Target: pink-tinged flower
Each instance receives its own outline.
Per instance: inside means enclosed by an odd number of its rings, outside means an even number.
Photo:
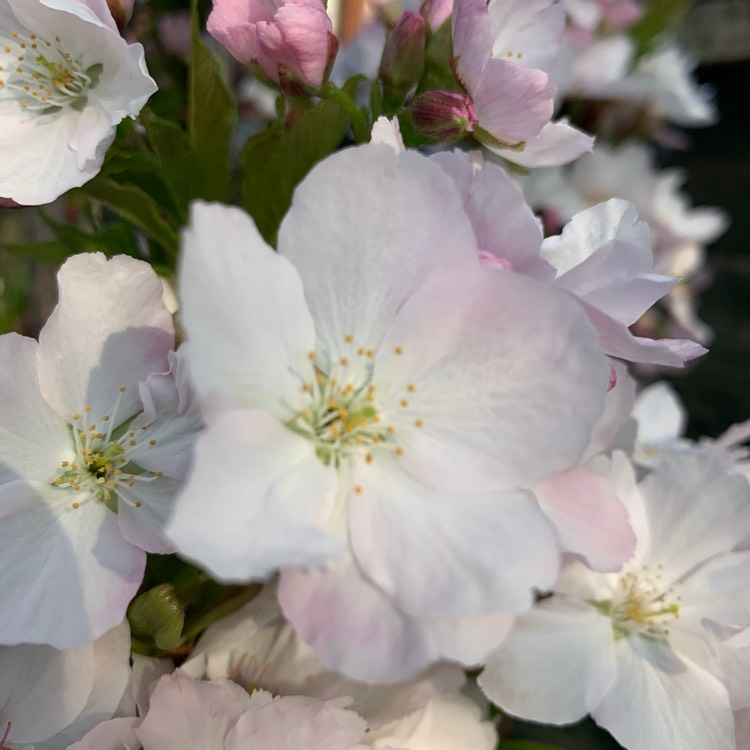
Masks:
[[[123,746],[148,750],[235,750],[253,747],[278,750],[368,750],[360,743],[367,728],[364,720],[355,713],[321,701],[301,696],[273,697],[267,692],[257,689],[250,695],[243,689],[228,681],[204,682],[192,679],[179,670],[173,674],[164,676],[157,684],[152,695],[149,709],[144,718],[116,719],[102,724],[73,746],[69,750],[114,750]]]
[[[148,264],[121,255],[108,261],[102,254],[85,254],[69,258],[58,273],[60,301],[41,332],[39,342],[13,334],[0,337],[0,434],[0,545],[4,569],[14,571],[0,580],[0,597],[10,604],[0,610],[0,643],[48,643],[61,649],[89,642],[120,621],[142,578],[146,553],[170,550],[161,530],[185,469],[185,444],[198,429],[179,358],[170,354],[175,340],[172,319],[162,302],[162,285]]]
[[[182,313],[190,344],[191,368],[209,427],[197,443],[193,474],[176,507],[168,532],[180,551],[226,581],[264,577],[280,567],[336,564],[370,580],[395,618],[445,618],[523,610],[532,602],[530,589],[555,576],[558,561],[552,531],[529,494],[519,489],[578,463],[602,414],[610,368],[577,302],[556,289],[516,274],[487,272],[479,267],[477,240],[456,187],[438,165],[419,154],[376,143],[339,152],[316,167],[300,185],[279,233],[278,254],[264,244],[250,218],[235,208],[196,204],[185,239],[181,278]],[[434,643],[405,660],[386,647],[385,659],[352,653],[393,679],[414,673],[441,655]]]
[[[36,205],[50,202],[69,189],[84,184],[99,172],[106,151],[114,138],[116,125],[126,116],[135,117],[157,87],[146,71],[143,49],[140,44],[128,45],[121,37],[104,0],[81,2],[74,0],[0,0],[0,194],[24,205]]]
[[[0,738],[3,747],[15,748],[30,745],[54,748],[65,747],[80,739],[96,725],[120,712],[134,712],[134,702],[128,695],[130,674],[130,630],[126,623],[122,623],[92,643],[61,651],[45,645],[0,646]]]
[[[207,25],[208,32],[227,48],[239,62],[258,64],[269,79],[279,85],[319,87],[326,79],[338,50],[338,41],[332,31],[332,23],[321,0],[215,0]]]
[[[552,116],[554,88],[548,85],[548,76],[543,71],[522,65],[504,57],[494,56],[493,24],[485,0],[457,0],[453,12],[453,49],[455,57],[454,67],[458,79],[472,100],[479,122],[476,136],[494,144],[518,147],[536,138]],[[518,49],[512,52],[516,60],[524,51]],[[499,5],[508,4],[508,0],[493,0]]]
[[[628,509],[637,540],[635,555],[619,573],[598,574],[573,561],[564,572],[552,595],[518,618],[514,631],[489,660],[479,682],[485,693],[507,713],[532,721],[559,724],[573,723],[589,714],[629,750],[700,747],[736,750],[732,710],[748,700],[747,676],[750,665],[750,649],[746,648],[750,611],[750,552],[733,550],[747,540],[750,529],[750,488],[744,478],[729,475],[721,464],[703,453],[669,459],[637,485],[632,468],[622,453],[614,453],[609,474],[613,487]]]
[[[678,278],[654,273],[648,225],[639,219],[632,205],[618,199],[612,199],[579,213],[564,227],[562,234],[546,238],[542,245],[542,254],[557,270],[555,285],[573,294],[583,306],[590,321],[598,331],[603,348],[611,356],[631,361],[677,367],[705,353],[704,347],[692,341],[683,339],[648,339],[634,336],[628,329],[640,316],[679,282]]]
[[[563,37],[565,17],[561,6],[551,0],[492,0],[488,7],[482,0],[461,0],[455,4],[453,18],[454,70],[463,88],[471,98],[478,122],[474,135],[488,148],[508,160],[526,167],[552,166],[570,162],[593,147],[593,138],[568,124],[566,120],[552,122],[554,86],[549,85],[549,74],[554,70]]]

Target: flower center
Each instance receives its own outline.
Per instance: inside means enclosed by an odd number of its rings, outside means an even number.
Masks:
[[[637,634],[663,639],[669,638],[670,633],[669,625],[679,617],[681,597],[675,595],[676,588],[684,583],[682,579],[674,585],[666,585],[662,579],[663,565],[658,565],[654,574],[648,566],[626,572],[621,575],[611,601],[590,602],[612,619],[614,633],[616,638]]]
[[[80,493],[80,500],[72,503],[72,508],[77,509],[84,500],[93,498],[108,503],[116,499],[134,507],[141,507],[142,503],[137,499],[138,483],[151,482],[163,476],[163,472],[145,472],[133,461],[147,449],[156,445],[157,441],[148,436],[149,425],[140,427],[136,430],[115,429],[118,408],[126,388],[121,385],[111,415],[103,415],[101,429],[94,423],[87,422],[92,409],[87,405],[82,413],[76,413],[71,416],[74,442],[75,459],[61,461],[57,476],[51,482],[54,486]],[[123,432],[117,438],[114,434]]]
[[[310,352],[308,357],[313,366],[314,377],[302,383],[301,390],[308,398],[308,404],[286,423],[289,428],[313,441],[316,446],[316,453],[323,464],[337,466],[346,458],[360,453],[370,463],[373,459],[372,449],[387,449],[401,456],[404,450],[395,443],[395,427],[384,419],[376,399],[376,386],[372,381],[374,350],[354,346],[353,336],[347,336],[344,341],[348,346],[347,355],[342,356],[334,366],[321,365],[316,352]],[[404,398],[400,403],[402,407],[408,407],[408,400]],[[413,391],[415,387],[410,385],[408,391]]]
[[[0,100],[9,98],[18,101],[22,109],[47,114],[57,112],[68,106],[80,111],[87,105],[87,93],[97,85],[103,68],[99,63],[85,67],[81,56],[75,59],[65,49],[58,35],[52,42],[33,33],[26,34],[13,31],[9,34],[0,31]]]

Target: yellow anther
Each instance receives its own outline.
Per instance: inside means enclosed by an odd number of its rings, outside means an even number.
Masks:
[[[409,401],[405,398],[400,400],[400,406],[405,408],[409,406]]]
[[[155,476],[159,478],[163,477],[164,475],[162,471],[157,471],[156,473],[155,471]]]
[[[129,431],[128,435],[130,436],[128,437],[134,437],[136,433],[133,431]]]
[[[386,428],[386,432],[391,435],[395,433],[395,427],[391,425],[388,425]]]
[[[520,51],[519,54],[518,52],[516,56],[519,60],[520,59],[524,56],[523,55]]]
[[[373,459],[373,455],[369,453],[365,455],[365,461],[368,463],[372,463]]]
[[[310,386],[308,383],[304,383],[301,387],[301,391],[306,393],[310,391]]]
[[[131,439],[129,442],[130,447],[131,446],[135,446],[136,445],[136,441]]]
[[[307,355],[308,359],[312,361],[316,359],[316,356],[315,351],[309,351]]]
[[[4,50],[6,53],[10,53],[12,51],[11,48],[6,46],[4,49]]]
[[[407,387],[407,391],[411,393],[414,393],[416,390],[416,386],[413,384],[409,384]]]
[[[61,462],[61,466],[64,468],[68,467],[69,465],[69,461],[65,460]]]
[[[126,386],[120,386],[118,390],[119,390],[120,393],[124,393],[127,389]]]
[[[415,427],[420,428],[422,428],[424,425],[424,421],[420,419],[416,419],[414,423]]]
[[[111,418],[107,415],[103,416],[103,422],[108,422],[110,419]]]
[[[74,463],[71,467],[71,470],[74,471],[78,471],[79,467],[78,464]]]
[[[355,485],[354,488],[355,493],[357,494],[361,494],[364,492],[364,488],[360,485]]]
[[[157,440],[156,439],[153,439],[149,440],[149,445],[152,446],[156,445],[157,444]]]
[[[513,56],[513,52],[512,50],[508,50],[507,55],[507,57],[511,57]]]
[[[404,450],[401,446],[397,446],[395,449],[395,452],[398,457],[403,456],[404,452]]]
[[[136,508],[138,508],[142,507],[142,505],[141,501],[136,500],[134,504]]]
[[[78,509],[80,506],[78,502],[73,502],[71,507],[74,509]]]
[[[353,343],[354,338],[353,337],[351,334],[347,334],[344,339],[345,343],[349,344]]]
[[[373,358],[374,356],[374,351],[371,349],[367,349],[366,352],[366,356],[369,358]]]
[[[403,348],[400,346],[396,346],[394,349],[394,353],[399,356],[403,354]]]
[[[92,411],[92,407],[91,406],[87,406],[86,405],[85,410],[86,413],[90,413]]]
[[[15,38],[18,38],[18,32],[14,32],[16,31],[12,32],[12,36]]]
[[[346,357],[342,357],[339,361],[340,365],[346,367],[344,366],[348,366],[349,362],[349,361]]]

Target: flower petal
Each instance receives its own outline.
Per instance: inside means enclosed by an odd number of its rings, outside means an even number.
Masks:
[[[488,270],[468,274],[450,273],[436,278],[404,305],[376,357],[373,379],[384,422],[395,426],[394,437],[403,449],[402,464],[424,483],[451,492],[501,490],[533,484],[578,462],[589,442],[592,426],[601,418],[610,372],[592,331],[573,302],[554,290],[506,271]]]
[[[506,712],[527,720],[558,724],[577,722],[597,706],[615,677],[615,656],[611,621],[587,604],[555,598],[544,601],[530,612],[518,618],[516,626],[507,640],[490,657],[477,682],[487,696]]]
[[[619,640],[617,651],[617,678],[600,705],[592,711],[593,720],[609,731],[623,746],[645,750],[663,750],[667,748],[709,747],[713,750],[735,750],[733,717],[727,692],[716,677],[679,658],[666,643],[640,637],[630,637]]]
[[[251,218],[240,209],[216,204],[195,203],[192,208],[190,226],[184,233],[180,290],[184,324],[190,339],[189,361],[191,374],[202,400],[204,411],[212,412],[215,407],[264,407],[279,412],[281,399],[291,399],[301,391],[300,367],[310,368],[307,353],[316,348],[313,323],[303,295],[301,281],[295,269],[264,242]],[[291,416],[284,410],[278,415],[286,419]]]
[[[13,607],[0,610],[0,643],[46,643],[62,649],[90,642],[122,621],[128,604],[135,594],[142,579],[145,563],[145,553],[126,542],[120,534],[117,516],[102,503],[92,498],[81,498],[79,508],[71,507],[77,493],[34,482],[15,481],[0,487],[0,541],[6,574],[0,580],[0,599],[13,603]]]
[[[193,471],[176,503],[166,533],[182,554],[204,566],[223,581],[243,581],[265,577],[280,566],[317,564],[342,550],[342,542],[330,533],[328,524],[336,510],[337,477],[333,468],[324,466],[316,456],[314,444],[291,432],[268,413],[248,410],[228,412],[217,419],[197,441]]]
[[[306,296],[315,321],[319,344],[333,363],[344,354],[346,336],[354,336],[354,346],[377,349],[385,332],[400,308],[437,270],[477,266],[476,240],[454,184],[435,163],[413,151],[398,153],[385,144],[370,144],[341,151],[317,165],[297,188],[292,205],[281,226],[278,245],[281,254],[292,261],[303,279]]]
[[[73,457],[71,429],[49,406],[44,400],[39,389],[36,360],[38,345],[35,340],[10,333],[0,337],[0,362],[4,363],[0,371],[0,482],[7,482],[16,479],[31,479],[48,482],[53,479],[62,460],[69,460]]]
[[[515,164],[528,168],[537,168],[561,166],[571,162],[593,149],[594,143],[594,137],[581,130],[570,125],[565,117],[560,120],[547,122],[535,138],[526,142],[525,147],[521,150],[504,149],[489,143],[485,144],[488,149],[494,153]]]
[[[543,590],[552,587],[558,571],[559,556],[553,532],[531,495],[522,491],[478,494],[449,494],[428,488],[411,478],[393,459],[379,455],[375,461],[356,470],[355,478],[364,491],[351,497],[350,504],[350,535],[353,551],[364,572],[406,612],[423,616],[438,616],[527,610],[533,602],[532,588]],[[409,554],[409,566],[404,566],[404,551]]]
[[[117,256],[109,260],[101,253],[88,253],[70,257],[58,272],[60,300],[41,332],[38,354],[40,386],[46,401],[65,419],[91,405],[92,411],[87,416],[88,424],[101,425],[103,415],[111,416],[117,426],[141,409],[137,385],[152,372],[162,372],[168,370],[168,354],[174,346],[174,330],[171,317],[162,302],[162,284],[149,264],[124,256]],[[117,417],[112,412],[118,399]]]

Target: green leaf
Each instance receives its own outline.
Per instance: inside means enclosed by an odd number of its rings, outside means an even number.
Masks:
[[[81,190],[145,232],[164,249],[169,257],[176,257],[178,244],[177,233],[162,216],[159,203],[148,193],[135,185],[100,175],[84,185]]]
[[[212,51],[203,44],[200,37],[200,29],[196,3],[194,3],[193,12],[192,51],[189,80],[188,133],[197,158],[196,163],[205,171],[203,195],[208,199],[228,202],[230,197],[230,143],[232,133],[237,121],[237,105],[223,78],[219,61]]]
[[[6,250],[19,257],[34,261],[50,263],[56,265],[60,265],[68,257],[72,254],[64,243],[56,240],[31,244],[24,243],[16,244],[10,244],[4,243],[1,245],[2,249]]]
[[[497,750],[562,750],[559,746],[555,746],[544,743],[540,743],[533,741],[517,739],[501,740]]]
[[[140,118],[146,129],[147,137],[160,162],[162,176],[169,190],[177,212],[180,223],[186,223],[189,203],[197,197],[211,198],[210,194],[203,192],[210,183],[187,133],[174,122],[155,116],[144,110]]]
[[[640,20],[631,28],[630,32],[636,43],[638,57],[652,50],[659,35],[669,29],[674,29],[681,17],[696,0],[654,0],[644,5],[644,13]]]
[[[172,584],[164,583],[154,587],[136,597],[128,608],[127,615],[133,637],[141,644],[148,646],[152,642],[159,650],[172,650],[182,643],[182,630],[185,616],[184,607],[177,595]]]
[[[306,111],[294,125],[285,131],[275,123],[248,140],[240,156],[242,171],[241,193],[243,206],[253,217],[262,235],[270,244],[274,245],[280,223],[289,207],[294,189],[314,165],[337,148],[343,139],[349,126],[349,118],[337,102],[330,100],[321,103],[318,107]]]

